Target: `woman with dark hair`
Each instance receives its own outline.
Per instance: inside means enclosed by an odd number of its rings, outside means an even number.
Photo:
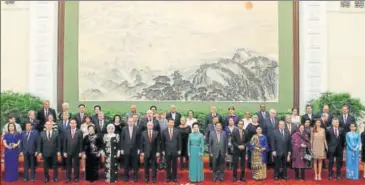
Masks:
[[[189,167],[187,165],[189,164],[188,160],[189,160],[187,148],[189,134],[193,131],[191,131],[191,127],[186,124],[186,118],[184,117],[183,116],[180,120],[180,124],[178,128],[181,140],[182,145],[181,147],[180,164],[180,169],[187,168]],[[184,161],[184,157],[185,159],[185,164]]]
[[[197,123],[193,123],[193,129],[192,133],[189,134],[188,141],[188,154],[190,159],[189,162],[189,178],[191,182],[195,183],[202,182],[204,179],[203,155],[204,153],[204,137],[202,133],[200,133],[199,128],[199,124]]]
[[[91,182],[96,181],[99,179],[99,175],[98,170],[99,172],[100,158],[100,153],[102,146],[102,139],[96,134],[95,133],[95,126],[92,124],[87,127],[88,133],[84,138],[83,141],[83,148],[86,154],[82,157],[87,160],[86,161],[85,176],[85,180]],[[89,118],[91,118],[90,115]]]
[[[299,115],[299,112],[297,108],[292,108],[291,121],[291,122],[297,126],[301,125],[299,124],[303,124],[305,123],[301,123],[301,119]]]
[[[311,137],[310,139],[311,147],[313,154],[314,161],[313,165],[315,173],[315,180],[321,180],[321,176],[323,159],[326,159],[326,150],[328,149],[326,140],[325,129],[321,127],[321,122],[320,120],[316,120],[313,128],[311,132]]]
[[[233,157],[232,158],[233,152],[232,135],[234,132],[234,131],[238,129],[237,126],[236,126],[233,118],[229,118],[228,123],[228,125],[225,130],[228,140],[228,155],[226,157],[226,161],[229,168],[231,168],[232,167]]]
[[[117,134],[121,135],[122,131],[122,130],[125,125],[124,121],[123,121],[121,116],[117,114],[117,115],[114,116],[112,121],[114,125],[115,129],[115,134]]]
[[[192,124],[197,122],[199,121],[195,118],[194,117],[194,112],[191,110],[189,110],[187,114],[186,123],[188,126],[192,127]]]
[[[363,167],[363,177],[365,180],[365,128],[364,126],[364,130],[361,135],[362,151],[362,155],[361,153],[362,158],[361,161],[362,159]]]
[[[254,135],[251,139],[250,144],[248,149],[250,150],[252,154],[251,161],[251,167],[252,171],[253,179],[257,181],[261,181],[267,178],[266,163],[267,155],[267,151],[269,151],[268,141],[267,140],[266,136],[262,134],[262,129],[259,125],[257,128],[257,134]]]
[[[8,131],[3,137],[3,144],[5,147],[4,159],[5,167],[4,181],[7,182],[12,182],[17,180],[18,176],[18,169],[19,163],[18,159],[19,155],[19,146],[21,138],[21,135],[17,132],[15,123],[9,123],[8,126]]]
[[[310,147],[310,143],[309,138],[305,131],[304,125],[299,125],[298,131],[292,135],[292,141],[291,139],[292,147],[292,166],[295,172],[295,179],[297,180],[300,178],[304,180],[305,178],[305,169],[309,166],[307,161],[305,161],[304,157],[306,153],[306,150]],[[299,173],[299,168],[300,170],[300,176]]]
[[[353,180],[358,180],[359,176],[359,162],[360,146],[361,142],[360,135],[357,131],[357,127],[356,123],[351,123],[349,127],[350,131],[346,135],[346,178]]]
[[[311,133],[311,128],[312,130],[311,125],[311,120],[307,119],[306,119],[304,123],[302,124],[304,124],[305,132],[308,136],[310,139],[311,135],[310,136]]]
[[[92,119],[91,116],[87,115],[85,118],[85,121],[82,125],[81,123],[80,129],[83,133],[84,138],[87,134],[88,136],[88,129],[90,125],[95,125],[92,123]]]
[[[257,128],[260,126],[258,121],[259,119],[257,115],[253,115],[251,119],[252,119],[252,122],[248,124],[248,126],[246,128],[247,133],[248,137],[249,142],[256,133]],[[251,150],[247,150],[248,155],[247,166],[250,170],[251,168]]]

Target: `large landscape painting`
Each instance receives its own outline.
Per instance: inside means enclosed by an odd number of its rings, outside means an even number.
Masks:
[[[161,1],[157,2],[127,1],[109,1],[105,2],[79,1],[79,8],[78,54],[79,62],[79,99],[83,101],[201,101],[244,102],[278,102],[279,92],[279,70],[278,13],[278,1],[264,2],[252,1],[252,8],[242,1]]]

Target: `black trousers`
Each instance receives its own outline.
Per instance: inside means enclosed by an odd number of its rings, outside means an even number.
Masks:
[[[299,178],[303,179],[304,181],[305,177],[305,168],[300,168],[300,178],[299,176],[299,168],[294,168],[295,176],[296,179],[300,179]]]
[[[149,179],[149,175],[150,174],[149,172],[151,168],[152,171],[152,179],[156,179],[156,170],[157,172],[156,165],[156,156],[152,155],[148,156],[150,157],[144,157],[144,165],[145,179]]]
[[[73,154],[75,155],[68,155],[66,159],[66,175],[67,179],[71,180],[71,178],[72,168],[74,171],[74,179],[79,179],[80,165],[80,159],[78,154]]]
[[[24,177],[25,179],[29,179],[29,169],[30,171],[30,178],[33,179],[35,178],[35,163],[36,159],[33,152],[33,154],[26,153],[25,155],[24,153]]]
[[[213,178],[224,178],[224,171],[225,163],[224,156],[222,155],[217,155],[219,156],[214,156],[212,157],[213,167]]]
[[[285,155],[278,155],[274,157],[275,167],[274,172],[274,176],[277,177],[287,177],[287,155],[283,154]],[[279,170],[282,169],[282,171]]]
[[[167,179],[168,179],[172,180],[177,179],[177,156],[169,154],[165,156],[166,160],[166,165]]]
[[[58,178],[58,170],[57,159],[57,155],[53,156],[47,157],[43,157],[44,163],[44,167],[43,165],[44,170],[44,174],[45,178],[49,180],[50,179],[49,174],[49,169],[52,168],[53,170],[54,177],[53,177],[54,179]]]
[[[209,168],[212,169],[213,169],[213,161],[211,156],[209,154]]]
[[[336,157],[336,177],[340,177],[341,175],[341,171],[343,160],[343,151],[337,148],[336,147],[336,151],[328,153],[329,159],[328,170],[329,174],[328,172],[329,177],[331,177],[333,173],[333,166],[334,160]]]
[[[125,180],[128,180],[129,178],[129,171],[132,170],[133,170],[133,176],[134,178],[138,178],[138,167],[139,155],[135,154],[127,154],[129,155],[124,155],[124,176]]]
[[[245,170],[246,154],[246,150],[242,151],[238,152],[240,153],[234,153],[233,156],[233,177],[237,178],[237,170],[240,163],[241,173],[240,177],[243,178],[245,177]]]
[[[251,166],[252,154],[250,150],[248,150],[247,155],[248,157],[247,162],[247,166],[250,170],[251,168]]]

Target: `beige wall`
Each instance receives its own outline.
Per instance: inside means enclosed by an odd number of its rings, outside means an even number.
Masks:
[[[365,12],[361,13],[348,13],[335,11],[337,12],[328,12],[327,16],[328,36],[328,52],[327,50],[328,58],[328,90],[335,92],[349,92],[355,97],[360,98],[365,104],[365,23]]]
[[[6,90],[11,90],[24,92],[28,91],[28,77],[29,45],[29,9],[28,2],[22,2],[16,1],[16,3],[12,5],[6,5],[2,0],[1,5],[1,72],[1,91]]]

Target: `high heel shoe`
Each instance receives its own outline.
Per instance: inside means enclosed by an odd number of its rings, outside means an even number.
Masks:
[[[321,180],[321,176],[318,176],[318,180]]]
[[[315,175],[315,179],[313,180],[318,180],[317,175]]]

